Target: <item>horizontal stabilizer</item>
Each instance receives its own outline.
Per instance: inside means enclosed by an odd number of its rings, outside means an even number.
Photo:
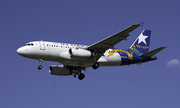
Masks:
[[[150,57],[154,55],[162,50],[166,48],[167,47],[162,47],[158,48],[154,50],[141,55],[141,57]]]

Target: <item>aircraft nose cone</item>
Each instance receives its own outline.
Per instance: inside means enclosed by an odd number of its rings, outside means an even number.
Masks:
[[[20,56],[23,52],[23,49],[22,48],[18,48],[17,51],[17,52]]]

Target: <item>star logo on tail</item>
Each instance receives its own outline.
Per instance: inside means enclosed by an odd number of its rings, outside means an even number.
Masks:
[[[145,39],[149,37],[147,36],[145,36],[142,34],[138,37],[139,41],[138,39],[138,44],[142,42],[147,45],[146,40]]]

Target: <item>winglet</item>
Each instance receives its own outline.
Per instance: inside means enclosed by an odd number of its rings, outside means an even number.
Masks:
[[[143,27],[143,23],[145,22],[141,22],[141,23],[138,24]]]

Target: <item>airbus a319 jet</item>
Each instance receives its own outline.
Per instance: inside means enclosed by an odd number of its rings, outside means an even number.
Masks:
[[[23,46],[18,49],[17,48],[17,53],[22,56],[27,58],[39,60],[40,65],[38,67],[39,70],[42,69],[42,61],[52,61],[57,62],[62,64],[64,65],[51,65],[49,68],[49,73],[53,75],[66,76],[72,75],[72,76],[76,77],[77,74],[80,81],[81,80],[85,78],[85,76],[82,72],[82,70],[86,70],[86,68],[91,67],[94,69],[96,69],[101,66],[121,66],[135,64],[139,64],[158,59],[154,55],[162,50],[167,47],[161,47],[156,49],[152,51],[149,51],[149,47],[151,32],[151,30],[143,30],[141,34],[139,36],[134,42],[127,50],[117,49],[114,48],[115,45],[123,40],[128,40],[126,39],[129,35],[130,37],[129,33],[138,27],[141,26],[141,22],[140,24],[134,24],[123,30],[98,42],[91,45],[90,46],[73,44],[42,41],[36,41],[30,42]]]

